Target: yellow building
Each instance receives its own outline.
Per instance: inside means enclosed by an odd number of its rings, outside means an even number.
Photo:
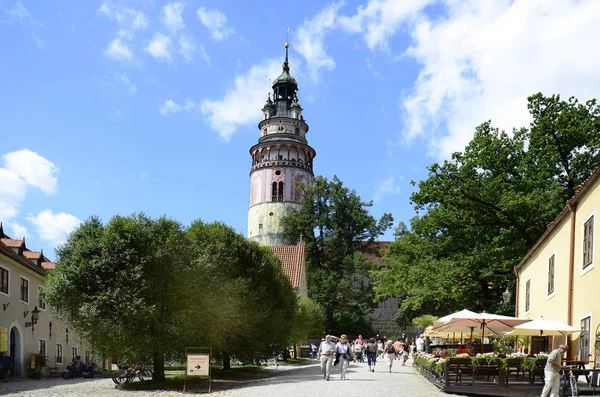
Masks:
[[[14,364],[11,372],[11,376],[26,376],[29,370],[31,354],[43,354],[46,358],[46,365],[42,370],[42,374],[47,375],[50,369],[61,373],[77,354],[87,361],[91,360],[91,351],[84,346],[77,335],[59,320],[43,299],[42,288],[45,282],[45,273],[55,268],[55,264],[48,260],[41,251],[33,251],[27,248],[24,240],[16,240],[4,234],[1,221],[0,224],[0,351],[10,354]]]
[[[553,222],[549,224],[545,232],[515,268],[516,278],[516,316],[535,319],[540,317],[560,321],[581,329],[581,334],[574,334],[570,343],[569,356],[585,360],[591,360],[600,320],[600,273],[595,268],[595,261],[600,259],[599,245],[595,241],[595,210],[600,204],[600,166],[577,190],[576,194],[568,201],[566,206]],[[547,351],[558,343],[564,343],[564,337],[555,337],[554,340],[543,340]]]

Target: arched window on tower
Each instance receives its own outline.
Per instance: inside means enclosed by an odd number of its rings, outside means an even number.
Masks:
[[[272,185],[272,201],[280,201],[280,202],[284,201],[284,183],[282,182],[273,182]]]
[[[278,200],[279,201],[284,201],[284,184],[281,180],[279,183]]]

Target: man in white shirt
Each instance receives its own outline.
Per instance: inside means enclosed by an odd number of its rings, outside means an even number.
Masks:
[[[331,340],[331,336],[326,334],[325,340],[321,342],[321,343],[318,349],[317,356],[320,361],[323,378],[329,381],[331,368],[333,361],[336,349],[335,344]]]
[[[424,350],[425,342],[423,338],[423,335],[419,335],[419,336],[416,340],[416,348],[417,352],[423,352]]]

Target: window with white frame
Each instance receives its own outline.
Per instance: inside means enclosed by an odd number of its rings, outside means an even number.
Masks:
[[[594,216],[592,216],[584,223],[583,238],[583,258],[582,269],[585,269],[593,263],[593,234],[594,220]]]
[[[56,344],[56,363],[58,364],[62,364],[63,362],[63,348],[62,344]]]
[[[39,339],[39,354],[44,356],[45,358],[46,354],[46,341],[42,339]]]
[[[1,267],[0,268],[0,292],[7,295],[9,294],[9,273],[8,269]]]
[[[531,280],[527,280],[525,287],[525,312],[529,312],[530,310],[530,288]]]
[[[74,361],[75,360],[77,355],[78,355],[77,352],[77,347],[72,347],[72,361]]]
[[[589,355],[590,341],[590,336],[591,316],[580,319],[580,324],[581,330],[579,338],[579,360],[585,361],[589,361],[588,353]]]
[[[24,302],[28,302],[28,301],[29,281],[26,279],[21,277],[20,282],[20,300]]]
[[[555,264],[555,255],[553,255],[549,258],[548,265],[548,278],[547,295],[550,295],[554,293],[554,286]]]

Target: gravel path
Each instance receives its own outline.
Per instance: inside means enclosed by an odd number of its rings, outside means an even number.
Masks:
[[[351,363],[346,380],[340,381],[338,369],[333,367],[331,381],[325,381],[322,377],[318,363],[301,366],[281,366],[277,368],[271,367],[267,370],[276,372],[272,377],[243,383],[231,390],[219,391],[218,382],[213,383],[215,389],[211,395],[217,397],[262,397],[279,396],[302,397],[325,396],[329,397],[342,396],[389,396],[400,395],[404,397],[440,397],[445,395],[417,373],[411,365],[413,360],[409,360],[406,367],[402,367],[397,360],[393,366],[392,373],[388,373],[385,364],[379,363],[375,373],[368,372],[366,363]],[[189,396],[195,394],[170,391],[157,392],[141,391],[128,391],[117,389],[111,379],[88,379],[64,380],[60,378],[45,378],[41,380],[12,380],[7,383],[0,383],[0,395],[15,397],[97,397],[172,397]]]

